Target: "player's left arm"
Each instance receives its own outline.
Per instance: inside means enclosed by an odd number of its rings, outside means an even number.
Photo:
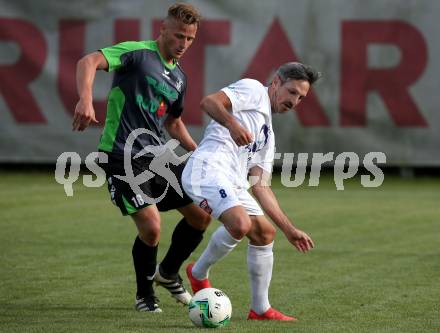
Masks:
[[[287,216],[282,210],[270,186],[270,182],[271,174],[259,167],[258,165],[250,169],[250,175],[253,181],[252,192],[255,197],[260,204],[263,210],[277,226],[281,229],[288,240],[292,244],[301,252],[306,252],[314,247],[313,241],[308,234],[296,228]]]
[[[164,124],[165,127],[170,136],[175,139],[178,140],[185,150],[189,151],[194,151],[197,147],[197,145],[191,136],[180,116],[176,118],[175,116],[169,115]]]

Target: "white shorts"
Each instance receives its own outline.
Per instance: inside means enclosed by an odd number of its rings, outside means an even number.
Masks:
[[[222,213],[228,209],[239,205],[243,206],[249,215],[265,215],[257,202],[245,188],[239,188],[235,186],[231,182],[222,171],[216,170],[211,166],[203,165],[199,163],[193,163],[194,159],[190,158],[187,163],[182,174],[182,185],[188,196],[190,196],[195,203],[214,217],[218,219]]]

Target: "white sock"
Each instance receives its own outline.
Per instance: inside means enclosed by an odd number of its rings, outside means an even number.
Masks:
[[[192,274],[196,279],[201,280],[208,278],[209,270],[211,266],[231,252],[240,241],[232,237],[230,233],[229,233],[222,224],[212,235],[208,245],[193,267]]]
[[[269,301],[269,288],[272,274],[273,264],[273,254],[272,250],[273,246],[273,242],[264,246],[256,246],[249,244],[248,247],[248,252],[247,259],[251,290],[251,309],[258,314],[262,314],[268,310],[271,307]]]

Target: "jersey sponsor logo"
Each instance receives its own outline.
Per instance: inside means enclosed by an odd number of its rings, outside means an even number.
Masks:
[[[136,102],[139,108],[140,108],[145,111],[147,111],[151,113],[157,113],[158,118],[159,117],[163,117],[165,114],[167,109],[167,105],[161,95],[157,98],[150,99],[146,98],[144,99],[142,95],[138,94],[136,97]]]
[[[269,138],[270,132],[270,128],[265,124],[263,124],[257,137],[255,141],[249,144],[245,147],[247,150],[249,154],[248,159],[252,158],[252,155],[261,150],[262,150],[267,143]]]
[[[146,75],[146,79],[148,83],[153,89],[154,97],[150,99],[150,98],[142,96],[142,94],[138,94],[136,97],[136,102],[139,107],[140,108],[145,111],[149,111],[151,113],[157,113],[157,117],[162,117],[166,114],[167,106],[175,101],[178,97],[178,93],[173,89],[164,81],[158,81],[152,77]],[[165,72],[169,74],[166,70]]]
[[[176,100],[178,97],[178,93],[173,89],[165,82],[163,81],[158,81],[152,77],[146,75],[146,79],[148,83],[153,89],[156,95],[160,95],[164,97],[169,100]]]
[[[165,115],[167,108],[166,103],[162,100],[159,105],[158,110],[157,108],[157,113],[158,117],[163,117]]]
[[[212,212],[212,210],[209,205],[207,199],[205,199],[201,201],[199,205],[203,210],[209,214],[213,213]]]

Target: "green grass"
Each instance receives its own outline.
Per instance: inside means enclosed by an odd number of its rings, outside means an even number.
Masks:
[[[320,187],[283,188],[275,181],[274,190],[286,212],[296,220],[296,224],[311,234],[317,246],[310,254],[300,254],[278,233],[275,245],[275,263],[270,293],[272,306],[300,318],[298,323],[249,322],[245,320],[250,300],[246,264],[246,242],[242,242],[233,253],[212,269],[211,278],[214,285],[228,293],[233,305],[233,318],[230,326],[220,330],[227,332],[440,332],[440,178],[422,178],[410,180],[387,177],[382,187],[375,189],[362,188],[358,178],[348,182],[345,191],[336,191],[332,177],[323,177]],[[162,288],[157,291],[164,314],[144,314],[133,311],[134,283],[131,260],[131,248],[136,232],[130,218],[123,218],[110,202],[106,188],[94,189],[75,184],[73,198],[66,198],[62,186],[55,183],[52,173],[2,173],[0,181],[0,332],[199,332],[189,321],[186,308],[178,306]],[[159,257],[163,257],[178,215],[174,213],[163,214],[163,229]],[[218,222],[213,222],[202,244],[192,256],[193,261],[201,253]]]

